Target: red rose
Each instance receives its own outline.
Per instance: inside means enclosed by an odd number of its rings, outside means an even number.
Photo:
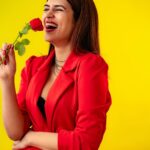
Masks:
[[[25,52],[25,46],[28,45],[29,45],[30,41],[27,39],[23,39],[20,41],[17,40],[23,36],[23,35],[27,34],[30,29],[32,29],[34,31],[42,31],[43,29],[42,21],[38,18],[35,18],[33,19],[25,25],[25,26],[21,31],[20,30],[18,35],[17,37],[13,43],[13,45],[15,49],[16,50],[17,50],[19,55],[22,56]],[[0,65],[2,64],[6,64],[6,59],[8,56],[8,52],[9,54],[10,47],[7,47],[7,49],[2,51],[0,51]],[[2,59],[1,54],[1,52],[3,57]]]
[[[36,19],[31,20],[29,23],[32,29],[32,30],[37,31],[42,31],[43,30],[43,26],[41,20],[38,18],[34,18]]]

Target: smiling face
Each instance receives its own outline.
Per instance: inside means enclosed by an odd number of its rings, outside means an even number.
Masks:
[[[70,42],[72,34],[75,24],[74,18],[73,15],[73,11],[70,4],[66,1],[68,0],[48,0],[46,4],[44,6],[43,20],[45,35],[45,40],[55,45],[65,44],[66,42]]]

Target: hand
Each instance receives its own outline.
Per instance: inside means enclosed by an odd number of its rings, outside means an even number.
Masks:
[[[33,132],[34,131],[28,131],[22,139],[18,141],[14,141],[14,143],[12,147],[12,150],[16,150],[23,149],[30,146],[30,139]]]
[[[9,44],[3,44],[2,48],[0,48],[0,61],[1,63],[3,58],[4,59],[6,60],[1,64],[0,65],[0,79],[3,80],[7,81],[8,79],[12,79],[14,77],[16,70],[16,63],[14,50],[13,45]],[[9,50],[8,54],[6,53],[6,49],[10,49]]]

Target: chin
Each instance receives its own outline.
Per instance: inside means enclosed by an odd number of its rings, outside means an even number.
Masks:
[[[52,42],[52,40],[46,39],[44,40],[47,42]]]
[[[45,38],[44,36],[45,41],[49,42],[53,42],[53,38],[45,36]]]

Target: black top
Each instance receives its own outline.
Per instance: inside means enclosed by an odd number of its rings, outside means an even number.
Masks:
[[[45,109],[44,108],[45,100],[40,96],[37,103],[38,106],[40,111],[45,119],[46,119]]]

